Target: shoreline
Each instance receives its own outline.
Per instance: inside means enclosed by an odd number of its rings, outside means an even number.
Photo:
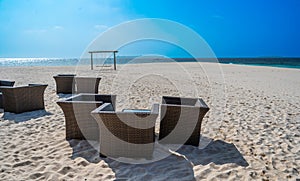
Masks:
[[[142,58],[136,57],[138,58],[134,58],[118,58],[117,65],[131,64],[158,63],[175,63],[173,62],[179,63],[190,62],[209,63],[232,64],[236,65],[257,66],[275,67],[282,68],[287,68],[300,69],[300,58],[288,58],[284,57],[280,58],[279,57],[269,58],[263,58],[265,57],[259,58],[196,58],[198,59],[190,58],[148,58],[146,57]],[[44,58],[38,59],[40,58],[33,58],[35,59],[30,58],[26,59],[22,58],[19,60],[16,58],[10,61],[9,59],[2,61],[0,57],[0,67],[20,67],[43,66],[76,66],[80,61],[84,65],[90,65],[90,61],[88,58],[84,59],[76,58],[70,58],[62,59],[58,58],[50,59]],[[107,62],[104,64],[110,65],[114,64],[111,62]],[[108,61],[112,61],[111,58],[108,58]],[[94,62],[97,64],[97,61]]]
[[[199,62],[199,64],[217,64],[226,66],[227,65],[240,66],[244,67],[248,67],[259,68],[259,67],[264,68],[273,68],[293,70],[299,70],[300,68],[300,66],[294,67],[286,67],[278,65],[271,66],[269,65],[250,64],[242,64],[228,63],[224,63],[206,62]],[[57,65],[51,66],[49,65],[45,66],[41,65],[23,66],[0,66],[0,69],[13,68],[23,68],[21,67],[29,68],[33,68],[35,67],[40,68],[51,67],[49,68],[67,67],[78,67],[76,66],[83,67],[90,67],[90,65],[86,64],[88,65]],[[182,64],[187,63],[196,63],[194,62],[145,62],[143,63],[139,63],[117,64],[117,68],[118,66],[131,65],[152,64],[164,64],[168,63],[170,64],[177,63]],[[101,66],[94,65],[94,68],[101,67]],[[109,65],[113,68],[113,64],[107,64]]]

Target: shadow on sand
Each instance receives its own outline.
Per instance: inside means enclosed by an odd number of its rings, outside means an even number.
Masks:
[[[225,142],[220,140],[214,140],[209,143],[206,147],[202,149],[198,149],[197,147],[186,146],[182,146],[177,152],[181,154],[187,156],[185,157],[195,165],[206,165],[210,163],[214,163],[217,165],[221,165],[226,164],[233,163],[240,166],[246,167],[249,165],[242,155],[238,150],[234,144]]]
[[[187,160],[183,156],[171,154],[168,157],[161,160],[150,163],[144,164],[135,164],[125,163],[109,158],[105,158],[99,157],[99,151],[94,148],[98,145],[94,141],[78,140],[69,140],[69,143],[73,150],[72,154],[71,159],[75,159],[79,157],[86,159],[88,162],[98,164],[102,159],[110,167],[115,174],[117,180],[179,180],[195,180],[194,175],[193,169],[193,165]]]
[[[29,120],[38,118],[49,115],[52,115],[52,113],[48,112],[45,110],[38,110],[36,111],[26,112],[18,114],[8,112],[4,112],[4,113],[1,119],[4,120],[10,120],[15,122],[16,123],[24,122]]]
[[[195,180],[193,168],[196,165],[205,165],[213,163],[220,165],[231,163],[245,167],[249,165],[243,157],[234,144],[227,143],[220,140],[212,141],[203,149],[199,149],[198,147],[188,146],[183,146],[175,152],[169,154],[169,156],[161,160],[145,164],[136,164],[124,163],[108,158],[103,158],[99,157],[99,151],[94,148],[99,148],[99,144],[100,143],[82,140],[70,140],[69,143],[73,150],[72,159],[79,157],[86,159],[89,163],[98,163],[103,159],[113,171],[115,174],[117,180],[125,180],[129,179],[138,180],[154,180],[158,179],[163,180],[162,178],[170,180]],[[164,147],[163,145],[158,147]]]

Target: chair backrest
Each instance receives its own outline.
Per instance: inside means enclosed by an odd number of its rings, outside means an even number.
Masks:
[[[79,93],[98,93],[98,89],[101,78],[99,77],[75,77],[76,91],[77,95]]]
[[[124,141],[129,141],[127,137],[125,135],[124,139],[121,135],[118,134],[121,134],[118,129],[123,129],[134,132],[134,131],[138,131],[138,129],[146,130],[148,129],[152,129],[154,130],[156,119],[158,117],[158,113],[159,105],[155,103],[152,107],[151,112],[115,112],[114,108],[113,107],[110,103],[104,103],[103,105],[93,111],[92,112],[93,117],[100,120],[105,125],[107,129],[111,131],[111,133],[116,134],[116,136],[121,136]]]
[[[8,86],[13,87],[13,86],[15,82],[16,81],[10,81],[0,80],[0,86]]]
[[[146,115],[144,116],[151,115],[158,115],[159,111],[159,104],[153,104],[150,112],[146,111],[142,111],[120,112],[116,112],[115,110],[115,106],[111,103],[105,103],[93,111],[92,110],[92,114],[107,114],[124,115],[139,115],[140,117],[144,117],[141,115]]]
[[[199,99],[197,98],[191,98],[179,97],[163,96],[162,99],[162,104],[166,104],[171,105],[171,104],[176,105],[184,106],[182,105],[191,106],[195,106],[197,103]]]
[[[99,83],[100,83],[101,78],[99,77],[84,77],[76,76],[76,74],[59,74],[55,76],[52,77],[55,79],[56,83],[56,87],[57,93],[72,94],[77,93],[75,94],[84,93],[94,93],[98,94]]]
[[[155,136],[154,132],[156,119],[158,116],[158,105],[156,104],[152,106],[151,112],[116,112],[111,104],[107,103],[92,111],[92,115],[97,122],[99,126],[100,136],[100,153],[104,155],[116,157],[152,157],[153,150],[154,148]]]
[[[75,77],[77,75],[75,74],[59,74],[56,76],[65,77]],[[54,77],[56,77],[55,75]]]
[[[75,90],[75,84],[74,77],[77,75],[73,74],[59,74],[57,75],[52,77],[55,79],[56,85],[56,90],[57,94],[59,93],[68,94],[72,94]]]
[[[200,136],[202,119],[209,109],[205,102],[200,98],[190,98],[174,97],[164,96],[162,99],[160,119],[160,128],[159,139],[161,143],[186,144],[190,144],[198,147]]]

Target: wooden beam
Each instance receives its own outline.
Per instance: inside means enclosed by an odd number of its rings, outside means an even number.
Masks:
[[[110,50],[106,51],[89,51],[89,53],[115,53],[113,52],[117,53],[119,51],[113,50]]]

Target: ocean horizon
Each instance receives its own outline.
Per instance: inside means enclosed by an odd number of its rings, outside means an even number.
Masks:
[[[117,56],[117,64],[128,64],[139,63],[137,64],[146,63],[154,63],[177,62],[209,62],[226,64],[230,64],[258,66],[265,66],[281,68],[291,68],[300,69],[300,58],[296,58],[294,57],[290,58],[284,57],[271,57],[239,58],[176,58],[154,57],[149,57],[127,56]],[[77,58],[0,58],[0,67],[13,67],[26,66],[24,67],[33,66],[69,66],[86,65],[90,65],[90,59],[88,58],[83,59]],[[93,60],[95,66],[109,65],[113,64],[113,58],[109,58],[103,59],[98,58]]]

